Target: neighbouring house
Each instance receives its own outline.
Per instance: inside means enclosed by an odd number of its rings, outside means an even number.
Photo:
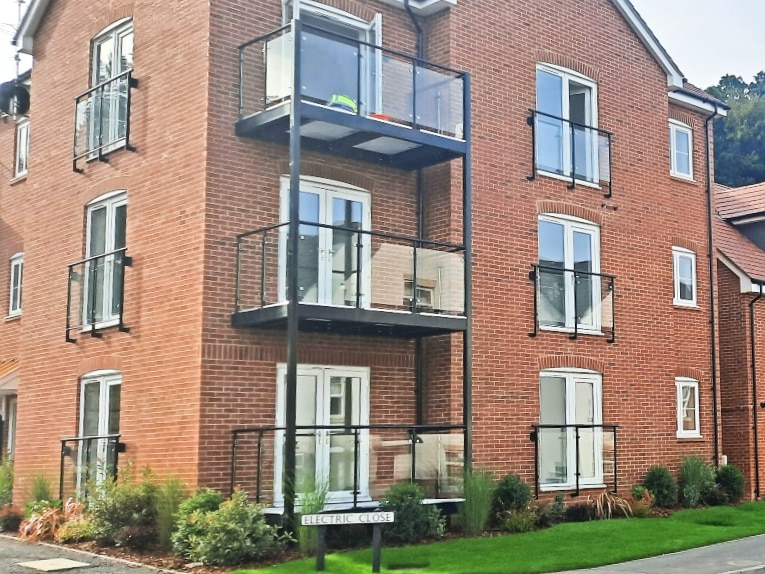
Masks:
[[[30,125],[19,115],[0,128],[6,166],[13,160],[12,141],[29,140],[28,169],[3,173],[0,194],[0,282],[11,286],[9,320],[0,325],[0,361],[15,361],[18,398],[14,456],[21,497],[31,476],[47,473],[66,496],[92,479],[101,480],[126,462],[220,489],[240,487],[290,519],[301,492],[326,483],[334,507],[373,506],[394,482],[417,480],[434,502],[458,500],[465,461],[502,473],[517,471],[543,496],[627,489],[657,463],[676,468],[685,455],[699,455],[716,464],[724,454],[721,430],[711,236],[711,167],[706,160],[711,118],[725,114],[726,106],[688,83],[628,0],[489,2],[481,0],[188,0],[181,5],[140,0],[100,3],[32,1],[16,36],[20,50],[34,56]]]

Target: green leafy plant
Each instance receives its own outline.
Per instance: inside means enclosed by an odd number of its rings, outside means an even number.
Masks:
[[[159,544],[168,549],[171,545],[171,536],[175,529],[175,515],[178,511],[181,503],[188,496],[186,487],[180,480],[174,477],[170,477],[158,488],[156,505],[157,511],[157,535]]]
[[[563,494],[558,493],[555,497],[554,501],[551,503],[548,502],[541,505],[537,510],[536,526],[539,528],[547,528],[564,521],[565,519],[565,508],[566,508]]]
[[[0,508],[0,531],[7,532],[17,532],[21,523],[23,520],[23,512],[19,509],[9,504]]]
[[[516,533],[530,532],[535,529],[537,522],[537,514],[535,508],[528,507],[520,510],[514,509],[505,511],[500,517],[500,523],[501,529],[507,532]]]
[[[516,473],[511,472],[503,477],[499,482],[496,487],[493,494],[492,507],[496,517],[500,517],[500,521],[503,514],[510,510],[521,511],[527,508],[532,499],[531,487]]]
[[[329,488],[328,484],[324,483],[317,486],[306,485],[302,490],[304,493],[301,498],[300,505],[300,514],[314,514],[320,512],[324,507]],[[303,526],[299,521],[298,516],[297,535],[298,542],[301,552],[307,554],[311,554],[315,553],[318,542],[318,528],[310,526]]]
[[[13,473],[13,464],[11,460],[5,459],[0,465],[0,508],[10,504],[12,501],[14,474]]]
[[[681,495],[683,505],[690,508],[698,505],[706,494],[714,487],[715,482],[714,471],[711,465],[698,456],[689,456],[684,458],[679,471],[679,484]]]
[[[88,507],[96,541],[104,545],[123,545],[134,548],[144,548],[150,531],[156,540],[158,487],[145,475],[139,483],[129,479],[118,480],[110,479],[92,489]],[[144,533],[140,536],[129,536],[126,532],[135,533],[137,528]]]
[[[241,491],[236,491],[230,501],[223,502],[217,510],[202,512],[196,515],[200,522],[198,534],[190,539],[189,549],[186,558],[206,565],[231,566],[254,560],[261,560],[275,555],[282,551],[288,539],[279,535],[276,527],[267,524],[262,507],[248,502],[245,494]]]
[[[175,529],[171,535],[171,544],[174,553],[187,559],[191,552],[192,545],[196,544],[196,541],[204,535],[205,529],[204,515],[211,512],[217,511],[225,499],[221,493],[210,488],[200,487],[194,495],[180,503],[177,512],[174,516],[175,522]]]
[[[465,501],[462,506],[462,519],[465,532],[473,535],[481,533],[486,529],[491,513],[494,488],[494,479],[490,472],[483,469],[477,469],[465,472],[463,494]]]
[[[632,509],[628,501],[611,492],[605,491],[594,499],[595,518],[600,519],[609,519],[613,518],[614,514],[621,515],[625,517],[633,517]]]
[[[31,479],[31,501],[49,501],[54,499],[51,490],[51,482],[48,476],[43,474],[36,474]]]
[[[650,516],[652,507],[654,502],[650,492],[644,486],[636,486],[631,489],[632,495],[632,499],[630,505],[633,517],[638,518],[644,518]]]
[[[392,486],[388,495],[382,502],[380,506],[382,510],[395,512],[395,522],[383,526],[384,535],[386,540],[397,542],[416,542],[424,538],[436,538],[442,536],[445,530],[445,523],[438,508],[434,506],[421,504],[424,498],[422,490],[418,485],[410,483],[400,483]]]
[[[664,508],[671,508],[677,505],[677,501],[678,487],[677,482],[665,466],[658,465],[649,469],[644,479],[643,484],[650,492],[656,506]]]
[[[739,467],[733,464],[729,464],[724,466],[719,467],[716,472],[716,482],[719,487],[725,494],[729,502],[733,504],[740,502],[743,497],[745,489],[745,479]]]
[[[59,500],[49,500],[43,499],[41,500],[30,500],[25,505],[24,517],[29,518],[35,514],[42,514],[47,510],[52,508],[61,509],[63,503]]]

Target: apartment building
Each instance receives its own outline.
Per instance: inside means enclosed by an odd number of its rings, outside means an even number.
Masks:
[[[519,471],[541,496],[629,488],[655,463],[674,467],[690,453],[718,463],[722,456],[714,312],[708,149],[710,120],[726,108],[688,82],[627,0],[492,2],[480,0],[219,0],[161,4],[133,0],[92,3],[33,0],[16,37],[21,51],[34,55],[29,123],[19,116],[2,127],[5,163],[12,161],[25,124],[29,140],[27,173],[4,172],[0,192],[0,277],[10,292],[9,317],[0,327],[0,365],[10,364],[17,401],[13,452],[21,497],[31,476],[43,473],[60,482],[65,495],[127,463],[218,488],[242,487],[257,499],[290,515],[300,493],[322,482],[339,508],[374,505],[395,481],[416,480],[436,502],[455,500],[466,460],[499,473]]]

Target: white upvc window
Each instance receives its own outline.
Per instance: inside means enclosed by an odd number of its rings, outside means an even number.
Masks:
[[[121,311],[126,239],[126,222],[127,194],[123,190],[105,195],[89,204],[87,210],[87,247],[83,295],[83,324],[89,327],[94,325],[103,326],[117,322]]]
[[[597,84],[592,80],[572,70],[546,64],[538,64],[536,74],[537,89],[536,98],[536,167],[542,174],[575,179],[597,184],[600,178],[598,163],[599,144],[597,102]]]
[[[600,373],[579,369],[548,369],[540,372],[540,428],[537,436],[539,448],[538,468],[540,484],[543,490],[567,489],[575,486],[578,471],[580,486],[599,486],[603,484],[602,380]]]
[[[12,317],[21,315],[22,309],[23,264],[23,253],[17,253],[11,257],[10,264],[10,286],[9,309],[8,315]]]
[[[77,484],[80,489],[85,488],[90,480],[100,483],[109,477],[113,477],[116,471],[117,439],[113,436],[119,434],[121,387],[122,378],[119,371],[106,370],[93,372],[82,377],[81,382],[80,415],[80,440],[78,446],[78,467]],[[105,438],[110,435],[114,438]]]
[[[26,175],[28,170],[29,137],[30,127],[30,122],[26,117],[17,121],[16,132],[15,165],[15,177],[21,177]]]
[[[675,381],[676,387],[677,411],[677,438],[701,438],[699,415],[699,382],[691,378],[679,377]]]
[[[691,127],[675,120],[670,120],[669,124],[671,159],[671,175],[682,178],[689,179],[693,179],[693,132]]]
[[[673,256],[674,294],[674,304],[680,306],[686,306],[693,307],[697,306],[696,254],[693,251],[679,247],[672,247]]]
[[[545,329],[573,331],[575,325],[582,331],[598,332],[601,327],[601,289],[599,247],[599,227],[591,222],[570,216],[545,214],[539,216],[538,229],[538,246],[539,262],[537,287],[539,326]]]

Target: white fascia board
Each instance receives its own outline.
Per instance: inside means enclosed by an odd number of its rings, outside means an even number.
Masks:
[[[693,109],[699,111],[710,113],[717,113],[717,117],[723,117],[727,116],[727,111],[721,106],[715,106],[711,103],[687,93],[674,91],[670,91],[668,95],[670,101],[684,107]]]
[[[32,55],[33,45],[33,38],[45,12],[51,0],[32,0],[19,25],[19,27],[14,37],[14,42],[21,53]]]
[[[410,7],[415,14],[423,16],[428,16],[446,9],[457,4],[457,0],[410,0]],[[382,3],[398,7],[404,9],[404,0],[380,0]]]
[[[643,43],[646,48],[667,75],[667,83],[669,88],[683,88],[683,75],[666,51],[639,15],[629,0],[613,0],[611,1]]]
[[[743,294],[755,293],[759,294],[760,292],[759,284],[753,280],[731,260],[718,249],[717,252],[719,261],[723,263],[727,267],[740,279],[740,292]]]

